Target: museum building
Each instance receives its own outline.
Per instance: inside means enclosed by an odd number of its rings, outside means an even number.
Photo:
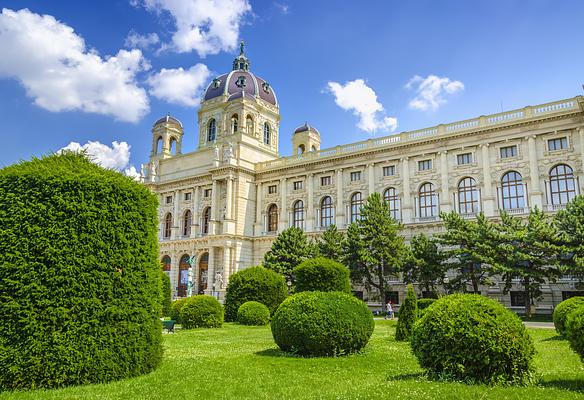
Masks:
[[[320,148],[320,132],[306,122],[292,133],[293,156],[280,156],[278,152],[280,111],[275,91],[268,81],[252,73],[242,45],[240,55],[234,59],[232,70],[213,79],[205,91],[198,113],[198,149],[182,154],[183,128],[181,122],[169,115],[156,121],[152,129],[152,149],[149,162],[143,166],[142,181],[159,195],[159,233],[161,260],[171,279],[174,297],[183,297],[190,293],[208,293],[222,298],[230,275],[240,270],[260,263],[279,232],[291,226],[300,227],[310,236],[316,236],[332,224],[343,230],[360,216],[360,208],[370,193],[379,192],[389,204],[393,217],[404,224],[403,233],[407,239],[422,232],[429,235],[442,231],[439,213],[455,210],[467,219],[482,211],[487,217],[498,217],[500,210],[526,217],[533,206],[553,214],[581,192],[584,175],[584,96],[576,97],[499,113],[324,149]],[[544,298],[536,305],[544,311],[580,290],[575,280],[566,277],[555,284],[544,286]],[[481,293],[512,307],[523,308],[524,300],[519,290],[504,294],[502,282],[481,288]],[[389,297],[399,304],[406,290],[397,275]],[[359,293],[372,305],[381,302],[365,293]]]

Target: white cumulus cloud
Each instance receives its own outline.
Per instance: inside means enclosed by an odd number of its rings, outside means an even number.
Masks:
[[[0,77],[16,79],[25,88],[27,95],[33,99],[36,105],[52,112],[76,110],[113,116],[118,120],[136,122],[149,111],[149,102],[145,90],[137,86],[135,79],[137,73],[149,67],[140,50],[121,50],[114,56],[102,58],[95,50],[86,48],[84,40],[70,27],[56,20],[53,16],[36,14],[26,9],[15,11],[8,9],[3,9],[0,15]]]
[[[155,33],[151,33],[143,35],[138,33],[134,31],[130,31],[128,35],[125,40],[125,46],[129,48],[136,48],[147,49],[154,45],[158,44],[160,40],[158,35]]]
[[[185,106],[195,106],[199,104],[202,91],[211,73],[205,64],[197,64],[186,70],[182,68],[174,69],[162,69],[157,73],[149,77],[147,82],[151,87],[149,91],[151,95],[168,102]]]
[[[444,95],[450,95],[464,90],[464,84],[459,81],[454,81],[446,77],[439,77],[435,75],[428,75],[426,78],[416,75],[406,85],[407,89],[415,90],[416,95],[409,103],[409,107],[413,109],[424,110],[435,110],[447,102]]]
[[[195,51],[202,57],[211,54],[216,54],[222,51],[231,51],[235,49],[238,40],[240,27],[247,15],[251,13],[251,6],[247,0],[142,0],[142,5],[148,10],[159,14],[164,13],[170,14],[175,26],[175,30],[172,35],[172,43],[163,45],[162,50],[167,49],[181,53]],[[138,2],[133,0],[134,5]]]
[[[366,85],[363,79],[357,79],[343,84],[336,82],[328,82],[328,91],[334,95],[336,104],[343,109],[352,112],[359,117],[358,128],[371,133],[378,131],[394,131],[397,127],[397,118],[386,116],[382,104],[378,102],[376,94],[374,90]]]

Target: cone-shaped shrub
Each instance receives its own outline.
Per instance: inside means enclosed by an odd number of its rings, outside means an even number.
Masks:
[[[282,301],[287,297],[287,286],[283,276],[275,272],[259,266],[244,269],[231,276],[226,290],[225,303],[225,317],[226,321],[237,321],[237,313],[240,306],[247,301],[257,301],[267,306],[271,314],[273,314]]]
[[[240,324],[247,325],[251,325],[258,326],[267,325],[270,320],[270,313],[268,308],[264,304],[254,301],[248,301],[240,306],[238,310],[237,320]]]
[[[222,326],[224,317],[222,306],[215,297],[207,295],[196,295],[196,296],[185,298],[181,308],[180,306],[179,317],[181,327],[185,329],[200,328],[218,328]]]
[[[553,320],[555,328],[558,334],[565,336],[566,334],[566,326],[565,326],[568,315],[576,308],[584,304],[584,297],[580,296],[576,296],[569,299],[563,301],[557,305],[553,313]]]
[[[339,291],[347,293],[351,292],[348,267],[338,262],[322,257],[318,257],[312,259],[306,260],[296,267],[293,271],[296,292],[309,291],[321,291],[325,292],[334,291]]]
[[[104,169],[90,162],[82,155],[65,153],[14,165],[0,170],[0,312],[0,389],[23,389],[59,387],[69,385],[106,382],[147,373],[158,365],[162,356],[160,312],[161,283],[157,236],[157,200],[149,189],[114,171]]]
[[[409,285],[406,297],[401,307],[400,306],[395,338],[398,341],[402,341],[409,340],[413,326],[418,318],[418,313],[417,298],[412,286]]]

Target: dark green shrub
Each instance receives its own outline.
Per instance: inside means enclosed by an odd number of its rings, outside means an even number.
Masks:
[[[470,383],[521,383],[529,379],[532,368],[532,361],[535,351],[533,343],[519,317],[495,301],[479,295],[463,294],[455,294],[441,298],[428,308],[426,313],[414,326],[411,339],[412,349],[421,366],[426,369],[431,377],[466,381]]]
[[[425,313],[427,308],[434,303],[437,299],[433,298],[423,298],[417,300],[418,314],[418,318],[421,318]]]
[[[339,291],[347,293],[351,293],[351,289],[349,277],[349,271],[347,267],[340,263],[323,257],[318,257],[304,261],[293,270],[294,279],[296,292],[311,291],[321,291],[325,292],[334,291]]]
[[[245,325],[249,325],[260,326],[268,324],[270,319],[270,312],[268,308],[263,304],[255,301],[248,301],[240,306],[238,310],[237,319],[239,323]]]
[[[565,321],[565,333],[569,341],[572,348],[580,357],[584,362],[584,304],[581,304],[576,307],[572,308]]]
[[[82,155],[66,153],[21,163],[0,170],[0,329],[0,390],[60,387],[77,384],[100,383],[143,374],[153,370],[161,362],[162,352],[160,289],[157,231],[157,199],[149,189],[114,171],[104,169],[90,162]]]
[[[400,308],[396,330],[396,340],[399,341],[409,340],[413,326],[418,318],[418,312],[417,299],[413,287],[409,284],[406,298]]]
[[[171,289],[171,284],[170,277],[165,272],[161,271],[162,288],[161,293],[162,316],[169,316],[171,309],[171,302],[172,304],[171,298],[172,294]]]
[[[566,320],[571,311],[583,304],[584,304],[584,297],[580,296],[576,296],[563,301],[556,307],[553,313],[553,320],[555,328],[558,334],[565,336],[566,334]]]
[[[282,303],[272,318],[271,326],[272,334],[277,345],[284,351],[306,356],[334,356],[352,353],[361,350],[367,343],[373,331],[374,323],[372,314],[365,303],[351,295],[339,292],[301,292],[290,297]]]
[[[172,301],[169,316],[170,317],[172,321],[173,319],[177,324],[181,324],[180,316],[180,312],[187,300],[187,298],[183,298]]]
[[[248,301],[257,301],[267,306],[271,314],[273,314],[282,301],[287,297],[287,286],[283,276],[275,272],[259,266],[248,268],[240,271],[230,277],[225,296],[225,317],[226,321],[237,321],[237,311],[242,304]]]
[[[192,297],[186,298],[179,312],[180,323],[183,329],[202,328],[218,328],[222,326],[224,316],[222,306],[215,297],[207,295],[197,295]]]

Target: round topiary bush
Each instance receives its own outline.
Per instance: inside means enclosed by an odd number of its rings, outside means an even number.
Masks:
[[[273,314],[282,301],[287,297],[287,286],[283,276],[275,272],[259,266],[241,270],[230,277],[225,296],[225,317],[226,321],[236,321],[239,307],[244,303],[248,301],[257,301],[267,306],[271,314]]]
[[[349,277],[349,271],[347,267],[340,263],[323,257],[318,257],[312,259],[306,260],[297,266],[293,271],[296,292],[311,291],[322,291],[324,292],[337,291],[348,293],[352,292]]]
[[[576,307],[572,308],[565,321],[565,333],[569,341],[572,348],[580,357],[584,362],[584,304],[581,304]]]
[[[180,317],[180,312],[187,300],[187,298],[182,298],[172,301],[172,303],[171,303],[169,316],[171,320],[174,320],[177,324],[181,324]]]
[[[584,304],[584,297],[580,296],[576,296],[563,301],[557,305],[553,313],[553,320],[555,328],[558,334],[565,336],[566,334],[566,320],[571,311],[583,304]]]
[[[157,199],[148,188],[117,172],[101,168],[80,154],[64,153],[17,164],[0,170],[0,281],[0,390],[50,388],[79,384],[101,383],[151,372],[161,361],[162,353],[160,313],[160,265],[158,261],[157,218]]]
[[[215,297],[207,295],[197,295],[185,299],[184,303],[180,309],[179,315],[181,327],[185,329],[200,328],[218,328],[222,326],[224,317],[222,306]]]
[[[495,301],[479,295],[463,294],[457,294],[443,297],[427,308],[427,312],[414,326],[411,339],[412,349],[420,364],[433,377],[460,380],[472,383],[520,383],[528,380],[532,369],[532,361],[535,351],[533,343],[519,317]]]
[[[367,343],[371,336],[374,326],[373,316],[365,303],[351,295],[339,292],[301,292],[290,297],[281,304],[272,318],[271,327],[273,338],[281,350],[305,356],[334,356],[353,353],[362,349]]]
[[[418,318],[421,318],[425,313],[427,308],[434,303],[437,299],[431,298],[423,298],[417,300],[418,314]]]
[[[268,308],[263,304],[255,301],[248,301],[240,306],[238,310],[237,319],[239,323],[245,325],[249,325],[260,326],[268,324],[270,319],[270,312]]]

